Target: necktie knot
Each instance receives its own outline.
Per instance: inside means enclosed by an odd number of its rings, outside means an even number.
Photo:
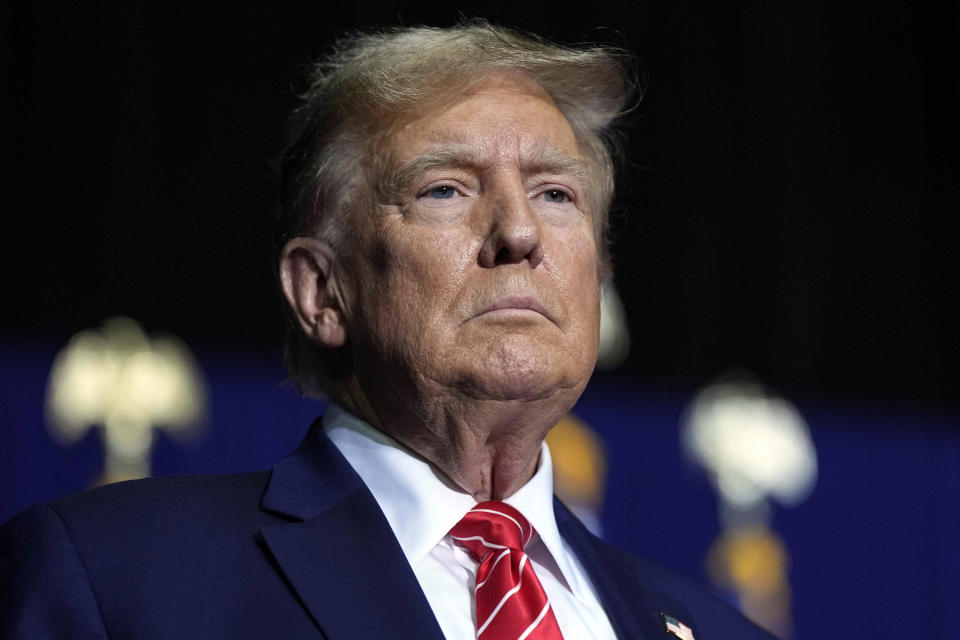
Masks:
[[[511,506],[499,501],[486,501],[476,505],[449,531],[455,543],[464,547],[479,564],[475,578],[474,590],[477,636],[478,640],[496,640],[502,638],[516,638],[534,640],[562,640],[562,635],[546,595],[527,556],[523,550],[533,537],[533,528],[524,516]]]
[[[487,501],[478,504],[470,510],[450,532],[455,541],[466,548],[476,560],[482,560],[488,553],[504,549],[523,549],[532,537],[533,529],[525,517],[517,510],[505,503],[498,501]]]

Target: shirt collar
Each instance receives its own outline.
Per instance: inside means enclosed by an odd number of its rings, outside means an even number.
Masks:
[[[472,496],[453,484],[424,459],[412,453],[392,438],[334,404],[330,404],[323,420],[325,432],[362,479],[378,503],[399,542],[408,561],[414,567],[418,565],[476,502]],[[562,539],[557,528],[553,507],[552,463],[548,447],[542,442],[538,467],[533,476],[523,487],[504,501],[520,511],[529,521],[565,575],[569,575]]]

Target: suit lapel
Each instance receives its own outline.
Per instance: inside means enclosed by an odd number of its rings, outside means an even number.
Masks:
[[[687,621],[693,621],[686,608],[668,596],[656,590],[645,587],[638,572],[629,570],[623,557],[614,557],[609,547],[590,533],[560,501],[554,498],[554,509],[559,530],[563,538],[572,548],[589,575],[618,638],[625,640],[661,640],[667,637],[660,613],[664,612]]]
[[[299,447],[275,467],[261,502],[261,509],[281,517],[276,524],[263,527],[259,534],[289,585],[324,635],[329,639],[405,637],[415,630],[416,638],[443,640],[442,632],[403,553],[382,512],[363,482],[325,435],[318,418]],[[560,533],[576,554],[589,575],[618,638],[634,640],[660,640],[666,638],[660,611],[690,622],[694,621],[683,606],[657,589],[645,587],[642,574],[625,567],[625,560],[596,538],[556,499],[554,511]]]
[[[393,533],[375,500],[357,475],[325,435],[318,419],[299,448],[275,467],[260,507],[283,517],[287,522],[264,527],[260,534],[282,573],[319,628],[329,639],[401,637],[416,629],[416,637],[442,639],[442,634],[425,597]]]

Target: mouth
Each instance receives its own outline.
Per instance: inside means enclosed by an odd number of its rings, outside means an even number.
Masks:
[[[491,319],[520,319],[532,317],[541,317],[554,322],[552,315],[537,297],[529,295],[512,295],[498,298],[488,305],[482,307],[475,317],[485,317]]]

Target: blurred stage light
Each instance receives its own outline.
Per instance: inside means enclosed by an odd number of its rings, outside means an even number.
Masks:
[[[683,433],[684,450],[709,471],[716,487],[724,501],[731,507],[742,510],[755,508],[769,496],[788,506],[794,505],[806,498],[815,485],[817,470],[816,456],[807,425],[795,407],[784,399],[767,395],[759,384],[747,382],[714,384],[697,394],[687,416]]]
[[[789,554],[784,542],[770,527],[772,498],[786,506],[794,506],[806,498],[816,484],[817,458],[808,427],[797,409],[789,402],[768,392],[759,384],[750,380],[733,380],[711,385],[698,393],[687,410],[681,433],[685,452],[707,470],[719,497],[720,519],[724,529],[707,554],[707,571],[715,585],[735,598],[744,614],[783,639],[793,634],[791,607],[792,594],[788,578]]]

